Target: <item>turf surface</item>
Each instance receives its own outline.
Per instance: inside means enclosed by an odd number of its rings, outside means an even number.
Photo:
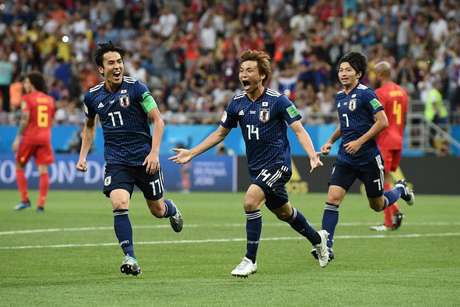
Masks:
[[[434,306],[460,305],[460,267],[460,197],[418,195],[415,207],[401,206],[406,217],[400,230],[382,233],[370,232],[369,226],[382,223],[383,215],[371,211],[362,195],[348,195],[341,208],[334,249],[337,258],[323,270],[309,254],[310,246],[287,225],[277,220],[267,209],[263,209],[263,233],[258,258],[258,272],[247,279],[233,278],[229,272],[240,262],[245,250],[245,220],[242,208],[243,193],[214,193],[168,194],[181,208],[185,221],[183,233],[177,234],[170,229],[168,220],[154,219],[149,213],[140,193],[135,193],[130,210],[131,221],[134,227],[135,250],[143,271],[140,277],[125,276],[118,271],[123,256],[116,242],[112,226],[113,220],[108,200],[99,192],[51,191],[45,213],[36,213],[33,207],[18,213],[12,210],[17,200],[17,192],[2,190],[0,194],[0,262],[2,266],[0,276],[0,306],[281,306],[326,306],[335,305],[358,306]],[[291,195],[291,202],[303,212],[317,228],[320,223],[325,195],[319,194]],[[37,192],[31,192],[32,200],[36,200]]]

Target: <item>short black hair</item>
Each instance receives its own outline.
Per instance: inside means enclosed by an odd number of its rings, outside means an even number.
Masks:
[[[109,43],[104,43],[98,44],[98,47],[95,53],[94,59],[97,66],[99,66],[103,67],[103,57],[105,53],[112,52],[116,52],[120,54],[123,59],[123,57],[125,53],[125,51],[120,47],[113,45],[112,41],[107,42]]]
[[[348,62],[353,69],[359,73],[361,73],[360,79],[363,78],[366,73],[367,67],[367,57],[363,54],[359,52],[350,52],[346,54],[340,59],[337,67],[339,68],[342,63],[347,62]]]
[[[47,92],[47,87],[46,82],[44,76],[40,72],[36,71],[31,71],[33,72],[28,73],[26,77],[37,91],[39,91],[45,93]]]

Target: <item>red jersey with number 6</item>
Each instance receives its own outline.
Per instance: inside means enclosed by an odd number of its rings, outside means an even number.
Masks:
[[[46,144],[51,142],[51,130],[52,122],[54,117],[55,109],[54,99],[42,92],[36,91],[23,96],[22,108],[23,112],[29,112],[29,121],[22,138],[21,142],[29,144]]]
[[[405,124],[405,116],[408,106],[408,96],[405,90],[393,82],[389,82],[376,90],[375,92],[379,100],[384,107],[385,112],[389,122],[389,126],[379,134],[377,141],[378,145],[381,150],[401,150],[403,143],[403,136]]]

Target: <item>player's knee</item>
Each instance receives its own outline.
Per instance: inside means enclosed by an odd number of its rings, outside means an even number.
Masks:
[[[279,219],[283,221],[287,221],[291,218],[292,214],[289,212],[284,211],[280,212],[275,212],[275,214],[277,217]]]
[[[329,195],[328,193],[327,199],[327,203],[333,204],[338,207],[339,206],[341,202],[341,198],[336,195],[333,194]]]
[[[383,211],[384,207],[383,203],[381,203],[377,201],[369,201],[369,204],[370,208],[377,212]]]
[[[258,209],[258,205],[256,201],[252,198],[245,198],[243,206],[245,211],[253,211]]]
[[[112,201],[112,205],[114,210],[123,209],[128,209],[129,207],[129,201],[128,199],[124,199],[120,198],[121,199],[113,199]]]

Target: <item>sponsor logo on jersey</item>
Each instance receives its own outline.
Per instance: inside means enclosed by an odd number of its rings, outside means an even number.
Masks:
[[[238,114],[240,116],[244,116],[244,114],[245,114],[243,110],[240,110]]]
[[[257,113],[256,112],[255,110],[250,110],[249,114],[253,115]]]
[[[97,108],[99,109],[104,107],[104,104],[101,102],[100,102]]]
[[[129,97],[128,95],[124,95],[119,98],[120,106],[124,108],[127,108],[130,104]]]
[[[270,112],[269,108],[261,108],[259,114],[259,120],[264,123],[268,122],[270,118]]]
[[[264,101],[262,103],[262,107],[268,107],[268,102]]]
[[[127,90],[125,89],[123,89],[119,92],[122,94],[126,94],[127,92]]]

